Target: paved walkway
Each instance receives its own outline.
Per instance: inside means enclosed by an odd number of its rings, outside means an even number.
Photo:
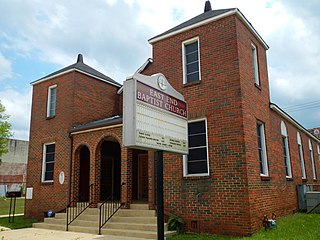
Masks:
[[[63,231],[50,230],[35,228],[25,228],[23,229],[3,231],[0,231],[0,240],[139,240],[139,238],[128,238],[112,236],[97,235],[84,233],[80,233]]]

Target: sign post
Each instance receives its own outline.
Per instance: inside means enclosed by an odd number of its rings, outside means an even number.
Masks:
[[[187,108],[184,97],[171,86],[163,74],[159,73],[151,76],[147,76],[137,73],[124,81],[123,100],[123,142],[126,147],[149,150],[156,150],[157,166],[157,216],[158,240],[164,240],[164,213],[163,190],[163,151],[172,152],[182,154],[188,154]]]

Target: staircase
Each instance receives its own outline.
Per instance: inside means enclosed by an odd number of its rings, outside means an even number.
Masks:
[[[136,239],[157,239],[157,220],[155,210],[149,210],[147,204],[131,204],[129,209],[120,209],[107,223],[101,230],[101,234],[125,239],[129,238]],[[87,208],[69,227],[69,231],[98,234],[99,230],[99,208]],[[41,228],[66,231],[66,213],[57,213],[54,218],[45,218],[43,223],[34,223],[32,227]],[[165,231],[165,236],[173,235],[176,232],[174,232]],[[165,230],[167,229],[165,224]]]

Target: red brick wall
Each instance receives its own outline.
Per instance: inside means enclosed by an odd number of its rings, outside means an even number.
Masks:
[[[174,88],[183,94],[188,104],[189,120],[203,118],[207,118],[210,174],[208,177],[183,177],[182,157],[171,154],[165,154],[164,166],[165,170],[165,209],[170,212],[179,216],[186,222],[188,231],[199,231],[190,223],[195,220],[201,232],[235,235],[240,234],[246,234],[250,231],[247,182],[245,152],[242,105],[242,96],[239,71],[239,59],[237,47],[237,21],[235,16],[231,16],[157,42],[153,44],[153,64],[143,73],[148,75],[158,72],[163,73]],[[200,47],[201,83],[183,85],[182,60],[182,42],[194,37],[199,37]],[[197,198],[199,191],[202,195]]]
[[[39,218],[43,217],[43,211],[51,210],[58,211],[66,207],[68,196],[69,172],[70,163],[71,143],[68,132],[73,125],[112,116],[118,114],[122,111],[117,103],[119,97],[116,93],[117,87],[92,78],[77,72],[71,72],[40,83],[33,86],[32,108],[30,130],[30,139],[28,163],[27,187],[33,187],[33,200],[26,200],[26,218]],[[54,178],[54,183],[41,183],[42,164],[43,154],[43,144],[52,142],[56,143],[55,155]],[[46,119],[47,100],[48,87],[57,84],[56,109],[56,116],[50,119]],[[59,183],[58,178],[61,171],[65,172],[65,181],[63,185]]]

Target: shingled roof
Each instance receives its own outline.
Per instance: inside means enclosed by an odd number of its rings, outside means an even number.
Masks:
[[[48,75],[41,78],[31,83],[33,85],[47,80],[62,74],[72,71],[77,71],[90,76],[106,82],[116,86],[121,87],[122,85],[114,80],[98,71],[91,67],[87,65],[83,62],[83,58],[82,54],[79,54],[76,63],[61,69]]]
[[[150,39],[149,38],[149,43],[154,43],[158,41],[177,34],[208,23],[234,14],[238,16],[240,19],[257,38],[264,46],[267,50],[269,48],[265,41],[264,41],[258,33],[253,27],[252,25],[245,17],[240,11],[239,9],[235,8],[227,8],[229,9],[210,10],[206,10],[201,14],[170,29]]]

